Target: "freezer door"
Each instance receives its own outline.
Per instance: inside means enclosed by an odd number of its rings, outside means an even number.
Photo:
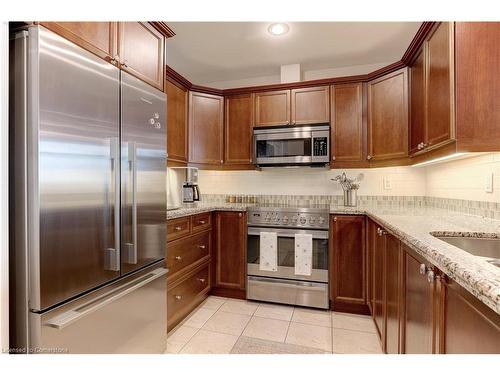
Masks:
[[[166,278],[167,272],[162,261],[158,263],[66,304],[41,314],[30,313],[31,352],[36,353],[74,353],[117,354],[121,353],[148,354],[164,353],[166,346]]]
[[[15,187],[27,191],[26,232],[28,238],[30,293],[30,309],[43,310],[119,277],[119,174],[119,69],[42,27],[31,27],[29,31],[27,69],[27,103],[26,158],[15,161],[22,164],[18,174],[27,173],[27,187]]]
[[[126,274],[165,257],[166,245],[166,95],[162,92],[151,87],[122,70],[121,75],[121,171],[122,191],[121,196],[122,210],[121,221],[122,227],[121,266],[122,274]]]

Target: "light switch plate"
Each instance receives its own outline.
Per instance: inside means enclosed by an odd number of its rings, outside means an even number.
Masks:
[[[383,179],[383,186],[384,190],[391,190],[392,188],[392,181],[391,177],[387,176],[386,175]]]
[[[493,173],[488,173],[485,178],[485,186],[484,184],[485,192],[488,193],[493,193]]]

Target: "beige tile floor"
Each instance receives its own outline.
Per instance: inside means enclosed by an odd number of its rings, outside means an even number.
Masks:
[[[372,319],[367,316],[332,312],[328,311],[287,306],[277,304],[261,303],[210,296],[168,335],[166,353],[173,354],[229,354],[238,340],[242,336],[279,343],[311,348],[328,353],[359,354],[382,353],[380,345]]]

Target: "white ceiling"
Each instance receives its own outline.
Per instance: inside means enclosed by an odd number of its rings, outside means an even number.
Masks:
[[[290,22],[290,32],[281,36],[272,36],[267,31],[269,22],[168,22],[177,35],[167,41],[167,64],[195,84],[203,84],[220,81],[238,80],[279,74],[281,65],[300,63],[302,71],[306,71],[382,63],[392,63],[400,59],[420,26],[421,22]]]

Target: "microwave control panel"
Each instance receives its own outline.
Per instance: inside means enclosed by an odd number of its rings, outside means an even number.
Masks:
[[[328,138],[326,137],[317,137],[313,138],[313,156],[328,156]]]

